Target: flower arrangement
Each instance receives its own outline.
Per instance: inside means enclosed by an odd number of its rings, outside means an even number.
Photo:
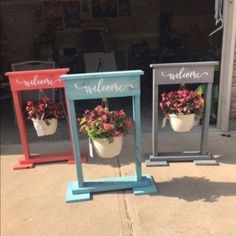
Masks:
[[[168,114],[184,115],[193,114],[197,115],[201,114],[204,103],[204,101],[201,95],[195,91],[194,91],[183,89],[175,91],[172,91],[168,93],[162,93],[161,95],[161,99],[160,106],[165,116],[170,115]]]
[[[131,128],[133,123],[131,119],[127,118],[125,113],[124,110],[114,111],[109,111],[108,107],[104,107],[100,105],[98,105],[92,110],[86,110],[82,116],[82,117],[78,119],[80,127],[80,129],[79,130],[89,138],[93,139],[104,138],[109,140],[109,144],[113,142],[114,137],[122,136],[128,133],[129,128]]]
[[[49,125],[51,119],[56,118],[54,119],[63,118],[64,116],[62,102],[55,102],[46,96],[44,96],[36,103],[35,103],[31,101],[27,101],[26,106],[26,108],[27,118],[31,120],[36,120],[36,119],[40,120],[44,120],[47,125]]]

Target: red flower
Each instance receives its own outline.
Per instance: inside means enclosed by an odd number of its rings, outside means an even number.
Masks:
[[[119,111],[114,111],[114,115],[118,117],[119,115]]]
[[[32,106],[33,104],[33,102],[32,101],[28,101],[27,104],[27,106]]]
[[[44,121],[45,120],[53,118],[61,118],[64,116],[61,102],[55,102],[48,98],[49,97],[44,96],[39,102],[35,104],[31,101],[28,101],[26,106],[25,108],[28,120],[29,119],[36,118],[40,119],[43,117]]]

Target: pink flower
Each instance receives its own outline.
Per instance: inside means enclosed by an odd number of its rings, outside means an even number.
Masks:
[[[33,102],[32,101],[28,101],[27,104],[27,106],[32,106],[33,104]]]
[[[115,131],[115,134],[114,134],[117,138],[117,136],[121,136],[123,134],[119,131]]]
[[[91,112],[91,117],[95,117],[96,115],[96,113],[95,112]]]
[[[121,116],[125,115],[125,113],[123,109],[119,111],[119,115]]]
[[[39,104],[39,106],[38,106],[40,110],[44,110],[45,106],[45,104],[41,104],[43,103]]]
[[[111,128],[111,124],[110,123],[107,123],[103,124],[103,127],[105,131],[109,130]]]
[[[92,139],[97,138],[107,138],[109,139],[116,136],[124,135],[128,133],[128,128],[132,126],[132,121],[131,119],[127,119],[124,110],[112,111],[108,111],[110,110],[106,107],[102,107],[101,105],[97,105],[94,109],[89,111],[89,113],[84,113],[82,117],[82,118],[79,119],[80,127],[84,127],[79,130],[83,133],[88,137],[91,137]]]
[[[192,91],[184,89],[181,89],[176,91],[172,91],[168,93],[162,93],[161,96],[160,108],[163,110],[164,114],[176,113],[177,114],[188,114],[193,113],[197,114],[201,112],[201,107],[202,109],[203,105],[202,97],[198,95],[196,91]]]
[[[30,111],[31,109],[31,107],[30,106],[26,106],[26,111]]]
[[[117,118],[119,116],[119,112],[118,111],[114,111],[114,114]]]
[[[101,118],[102,121],[106,121],[107,119],[107,117],[104,113],[101,117]]]
[[[131,119],[127,119],[126,122],[127,127],[130,128],[132,127],[133,121]]]
[[[96,112],[97,110],[98,112],[103,110],[103,107],[100,105],[99,105],[95,108]]]
[[[46,97],[44,97],[41,99],[44,104],[45,102],[45,104],[49,102],[50,99]]]

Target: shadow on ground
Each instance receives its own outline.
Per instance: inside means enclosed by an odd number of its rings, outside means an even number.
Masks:
[[[203,177],[191,177],[186,176],[179,178],[174,178],[170,181],[166,182],[158,182],[157,184],[160,196],[173,197],[181,199],[188,201],[195,201],[202,200],[205,202],[213,202],[217,201],[220,197],[225,196],[236,196],[236,182],[213,182]]]

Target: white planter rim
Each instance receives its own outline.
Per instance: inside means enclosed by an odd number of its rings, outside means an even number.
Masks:
[[[171,124],[172,129],[176,132],[185,132],[190,131],[193,127],[195,116],[195,114],[179,115],[173,114],[169,114],[170,126]]]
[[[109,143],[109,140],[106,138],[99,138],[93,139],[93,144],[96,152],[99,157],[104,158],[112,158],[119,155],[121,151],[123,142],[123,135],[119,136],[113,137],[113,142]]]
[[[179,114],[171,113],[173,114],[168,114],[168,116],[173,117],[183,117],[186,116],[184,117],[189,116],[194,116],[195,118],[195,114],[194,113],[188,114]]]

